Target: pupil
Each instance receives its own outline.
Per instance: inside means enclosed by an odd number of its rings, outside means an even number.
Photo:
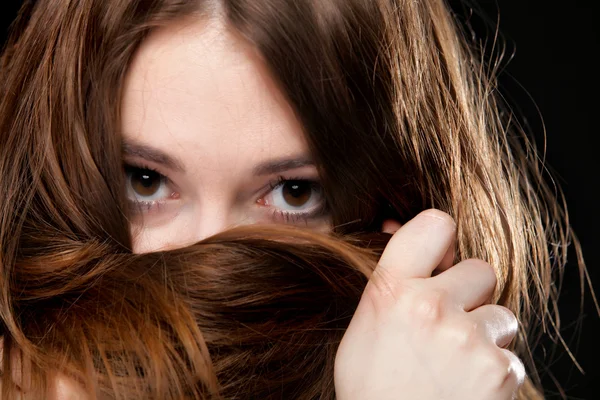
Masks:
[[[137,170],[132,173],[131,178],[131,184],[135,192],[143,196],[150,196],[156,193],[160,186],[161,180],[159,174],[153,171],[147,170]]]
[[[298,207],[304,205],[310,198],[312,189],[310,183],[299,181],[290,181],[283,185],[282,189],[283,195],[287,203],[290,205]]]
[[[142,174],[141,177],[140,182],[143,186],[147,188],[152,186],[153,182],[150,175],[146,174]]]

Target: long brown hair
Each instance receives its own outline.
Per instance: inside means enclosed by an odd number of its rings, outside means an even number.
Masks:
[[[31,361],[29,393],[43,397],[50,371],[61,370],[82,383],[93,398],[161,399],[194,398],[334,399],[333,368],[334,354],[387,237],[373,234],[385,217],[406,221],[424,208],[435,207],[452,214],[458,225],[457,258],[482,258],[495,266],[499,281],[493,301],[512,309],[522,324],[512,349],[525,360],[530,377],[520,391],[520,399],[542,398],[529,347],[531,332],[556,319],[549,304],[557,298],[555,282],[566,262],[566,248],[572,237],[565,214],[541,174],[532,146],[502,112],[494,77],[468,45],[442,0],[327,0],[66,0],[43,2],[25,1],[0,61],[0,309],[4,342],[2,396],[10,399],[16,389],[10,377],[12,348]],[[127,68],[138,46],[151,31],[185,18],[221,19],[254,45],[295,110],[318,165],[336,230],[328,235],[286,227],[244,227],[221,233],[185,249],[141,255],[132,254],[126,210],[119,129],[119,100]]]

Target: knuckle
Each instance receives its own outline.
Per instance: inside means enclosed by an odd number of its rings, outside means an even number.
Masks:
[[[518,319],[513,311],[506,307],[501,305],[497,305],[498,308],[504,313],[507,320],[507,323],[515,327],[515,331],[517,326],[518,328]]]
[[[486,325],[486,335],[500,348],[507,348],[517,335],[519,330],[519,322],[515,314],[509,309],[503,306],[494,304],[485,306],[489,311],[488,315],[485,320],[491,325]]]
[[[460,349],[465,349],[473,347],[479,341],[480,337],[480,326],[478,322],[469,320],[465,320],[467,321],[455,322],[449,327],[449,333],[451,337],[452,343]]]
[[[448,295],[445,291],[437,289],[435,290],[431,290],[423,291],[413,296],[410,306],[410,313],[414,320],[423,324],[428,324],[437,322],[442,318],[444,309]]]
[[[517,335],[519,325],[519,321],[514,312],[506,307],[499,305],[493,305],[497,310],[497,312],[501,314],[504,321],[504,326],[509,333],[513,336]]]
[[[508,381],[510,381],[514,373],[510,359],[499,349],[494,349],[493,351],[489,351],[486,356],[483,368],[486,378],[493,389],[497,390],[505,386]]]

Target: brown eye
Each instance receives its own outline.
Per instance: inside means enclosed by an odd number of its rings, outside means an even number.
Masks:
[[[301,207],[307,203],[310,199],[313,191],[313,186],[311,182],[305,181],[286,181],[282,186],[282,194],[283,198],[288,205],[295,207]]]
[[[317,179],[305,179],[299,178],[291,179],[287,179],[280,177],[276,183],[270,183],[271,189],[264,197],[257,200],[257,203],[270,209],[273,220],[287,223],[301,221],[307,222],[313,220],[319,219],[326,215],[328,210],[324,193],[324,189]]]
[[[152,170],[136,168],[132,168],[128,174],[129,178],[129,182],[133,191],[138,195],[144,197],[149,197],[157,193],[161,186],[163,180],[162,175]]]

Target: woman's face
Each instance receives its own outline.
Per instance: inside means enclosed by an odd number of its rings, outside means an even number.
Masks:
[[[261,222],[297,224],[320,230],[330,230],[330,219],[325,205],[316,167],[312,162],[300,123],[253,48],[218,22],[197,21],[164,28],[153,33],[142,45],[135,57],[126,78],[122,108],[122,126],[128,198],[135,206],[131,219],[134,251],[138,253],[185,246],[236,225]]]

